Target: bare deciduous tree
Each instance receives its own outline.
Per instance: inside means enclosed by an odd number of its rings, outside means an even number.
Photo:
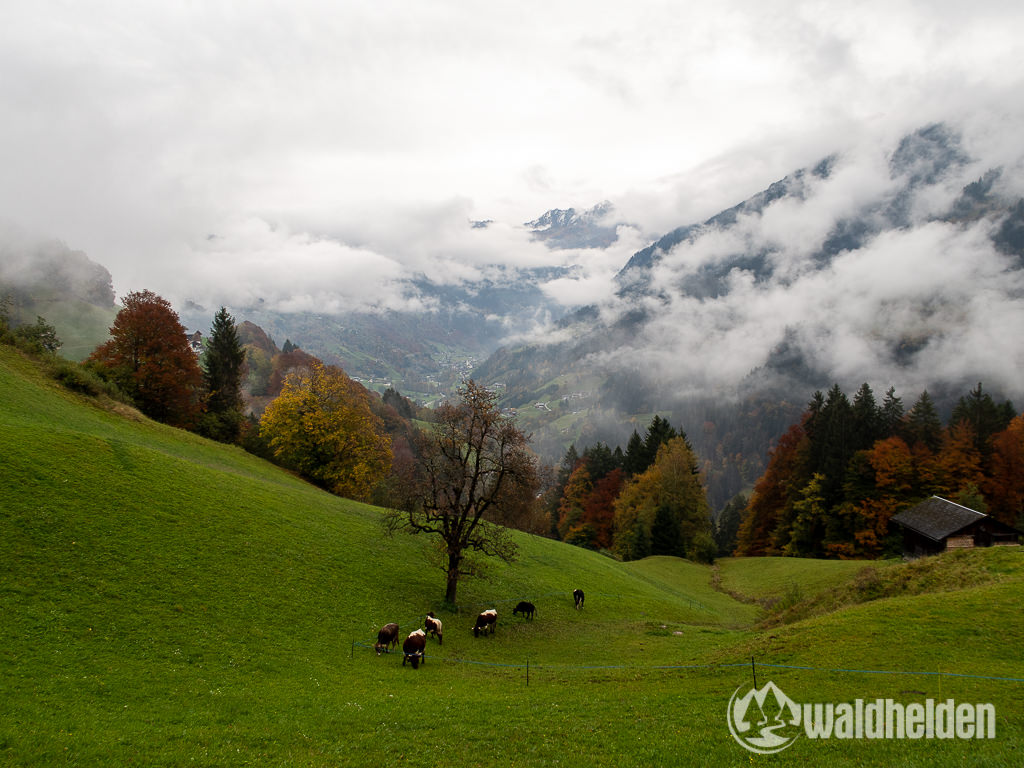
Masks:
[[[384,517],[388,532],[404,530],[414,534],[425,533],[438,536],[439,565],[446,574],[445,602],[454,606],[459,577],[478,574],[483,563],[475,555],[497,557],[509,563],[517,556],[517,548],[507,529],[500,524],[521,515],[523,506],[533,504],[538,482],[536,459],[527,447],[528,439],[515,425],[512,419],[501,414],[495,395],[470,379],[459,390],[458,404],[445,403],[437,410],[438,421],[419,435],[418,463],[414,477],[408,479],[401,509],[393,509]]]

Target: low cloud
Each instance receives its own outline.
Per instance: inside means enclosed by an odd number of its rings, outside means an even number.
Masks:
[[[650,242],[641,231],[631,225],[619,225],[616,230],[618,239],[604,250],[599,248],[553,251],[549,257],[563,259],[571,267],[567,274],[544,282],[541,287],[545,294],[566,308],[593,305],[605,305],[615,300],[615,293],[619,287],[615,279],[622,267],[635,252],[645,247]]]
[[[178,301],[192,300],[204,305],[261,306],[283,312],[313,312],[337,314],[355,311],[416,311],[437,309],[437,300],[423,296],[417,286],[424,280],[436,286],[457,286],[472,295],[483,285],[516,287],[525,281],[538,283],[534,271],[555,269],[566,273],[559,278],[540,278],[539,286],[550,300],[569,308],[605,299],[613,293],[615,272],[644,241],[636,230],[623,226],[618,241],[608,249],[550,249],[533,238],[528,227],[492,221],[487,227],[473,227],[470,205],[461,200],[441,206],[421,209],[395,208],[390,216],[342,217],[331,222],[297,219],[298,228],[253,217],[226,222],[218,231],[186,247],[155,280]]]
[[[906,201],[905,179],[891,177],[886,156],[876,150],[842,154],[829,178],[807,178],[798,195],[777,200],[762,212],[741,215],[732,227],[710,229],[667,252],[651,272],[656,296],[610,304],[617,316],[638,309],[646,310],[648,319],[631,345],[596,355],[593,362],[610,370],[646,372],[653,381],[670,382],[681,391],[732,393],[750,372],[767,364],[773,351],[785,342],[833,380],[853,389],[864,381],[883,389],[891,385],[913,395],[938,382],[957,384],[984,380],[989,387],[1019,398],[1024,391],[1018,372],[1024,368],[1024,355],[1015,339],[1024,318],[1024,273],[1018,260],[997,251],[992,241],[994,222],[985,218],[949,223],[936,219],[949,212],[963,188],[1005,157],[975,158],[949,169],[932,184],[916,186]],[[757,273],[749,266],[735,266],[720,285],[716,296],[687,293],[687,279],[709,268],[724,269],[739,258],[763,253],[769,273]],[[822,244],[839,223],[854,220],[881,228],[858,246],[836,254],[826,263],[821,263]],[[894,227],[882,213],[905,201],[910,223]]]
[[[993,0],[959,3],[760,4],[739,0],[689,3],[685,14],[666,3],[485,5],[468,14],[459,2],[336,5],[300,0],[283,11],[274,3],[232,4],[213,0],[197,4],[121,4],[100,15],[85,4],[67,3],[43,13],[30,3],[10,7],[0,31],[0,67],[19,76],[0,79],[0,210],[14,221],[67,243],[109,269],[119,294],[147,287],[171,300],[240,306],[261,301],[283,311],[386,311],[432,308],[413,281],[469,287],[488,280],[513,286],[529,270],[554,268],[542,285],[545,297],[566,307],[595,303],[607,319],[636,308],[616,295],[615,275],[632,254],[678,226],[701,222],[792,172],[839,151],[840,159],[828,180],[807,179],[804,198],[780,201],[727,232],[711,232],[665,255],[655,274],[666,294],[637,349],[608,351],[608,361],[723,386],[759,364],[783,337],[824,356],[837,374],[853,376],[866,364],[884,365],[878,375],[917,380],[931,370],[1007,366],[1021,361],[992,334],[1001,322],[1017,322],[1014,275],[992,273],[998,257],[969,223],[955,232],[929,226],[929,218],[990,167],[1005,168],[997,183],[1004,194],[1024,197],[1019,41],[1024,31],[1024,6]],[[952,118],[964,127],[963,150],[978,161],[912,197],[901,233],[863,243],[859,254],[840,254],[825,274],[812,257],[835,225],[896,194],[886,161],[896,141],[921,125]],[[585,208],[611,199],[621,222],[618,241],[608,249],[549,250],[521,225],[553,208]],[[698,299],[671,288],[703,267],[764,251],[774,275],[765,283],[738,269],[721,298]],[[931,305],[967,320],[965,329],[952,325],[915,353],[913,367],[894,363],[889,347],[924,322],[943,322]],[[931,285],[933,299],[922,300],[911,285],[942,273],[978,292]],[[895,298],[869,280],[870,267],[891,273]]]
[[[316,237],[304,232],[293,232],[284,226],[272,226],[262,219],[251,218],[232,222],[221,231],[192,246],[160,281],[177,295],[190,298],[201,304],[243,307],[259,305],[282,312],[338,313],[356,311],[420,309],[423,305],[415,295],[410,295],[401,264],[370,249],[353,247],[329,238]]]

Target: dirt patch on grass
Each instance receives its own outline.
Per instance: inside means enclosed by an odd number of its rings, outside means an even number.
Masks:
[[[132,406],[110,399],[104,399],[101,403],[101,407],[106,410],[130,421],[141,422],[143,419],[141,412]]]

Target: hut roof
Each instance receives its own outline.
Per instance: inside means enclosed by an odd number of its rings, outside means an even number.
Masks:
[[[937,496],[933,497],[892,517],[893,521],[928,538],[938,542],[980,520],[989,516]]]

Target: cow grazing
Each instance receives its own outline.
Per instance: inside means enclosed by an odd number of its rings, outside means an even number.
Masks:
[[[520,601],[513,611],[513,615],[516,615],[521,612],[526,618],[532,619],[536,610],[535,606],[530,602],[524,601]]]
[[[439,644],[443,644],[442,623],[439,619],[436,618],[433,612],[429,612],[425,618],[425,630],[428,635],[432,635],[438,640]]]
[[[579,589],[575,589],[573,593],[574,600],[576,609],[582,609],[584,605],[585,596],[583,590]]]
[[[406,661],[409,661],[414,669],[417,669],[421,661],[425,662],[426,633],[421,629],[417,629],[410,633],[403,643],[403,651],[404,655],[402,664],[405,665]]]
[[[388,623],[379,630],[377,642],[375,643],[374,648],[378,656],[383,652],[389,652],[391,646],[397,647],[398,641],[399,625],[396,623]]]
[[[474,625],[473,630],[474,636],[477,637],[482,633],[490,632],[493,636],[495,630],[497,618],[497,613],[496,609],[489,609],[479,614]]]

